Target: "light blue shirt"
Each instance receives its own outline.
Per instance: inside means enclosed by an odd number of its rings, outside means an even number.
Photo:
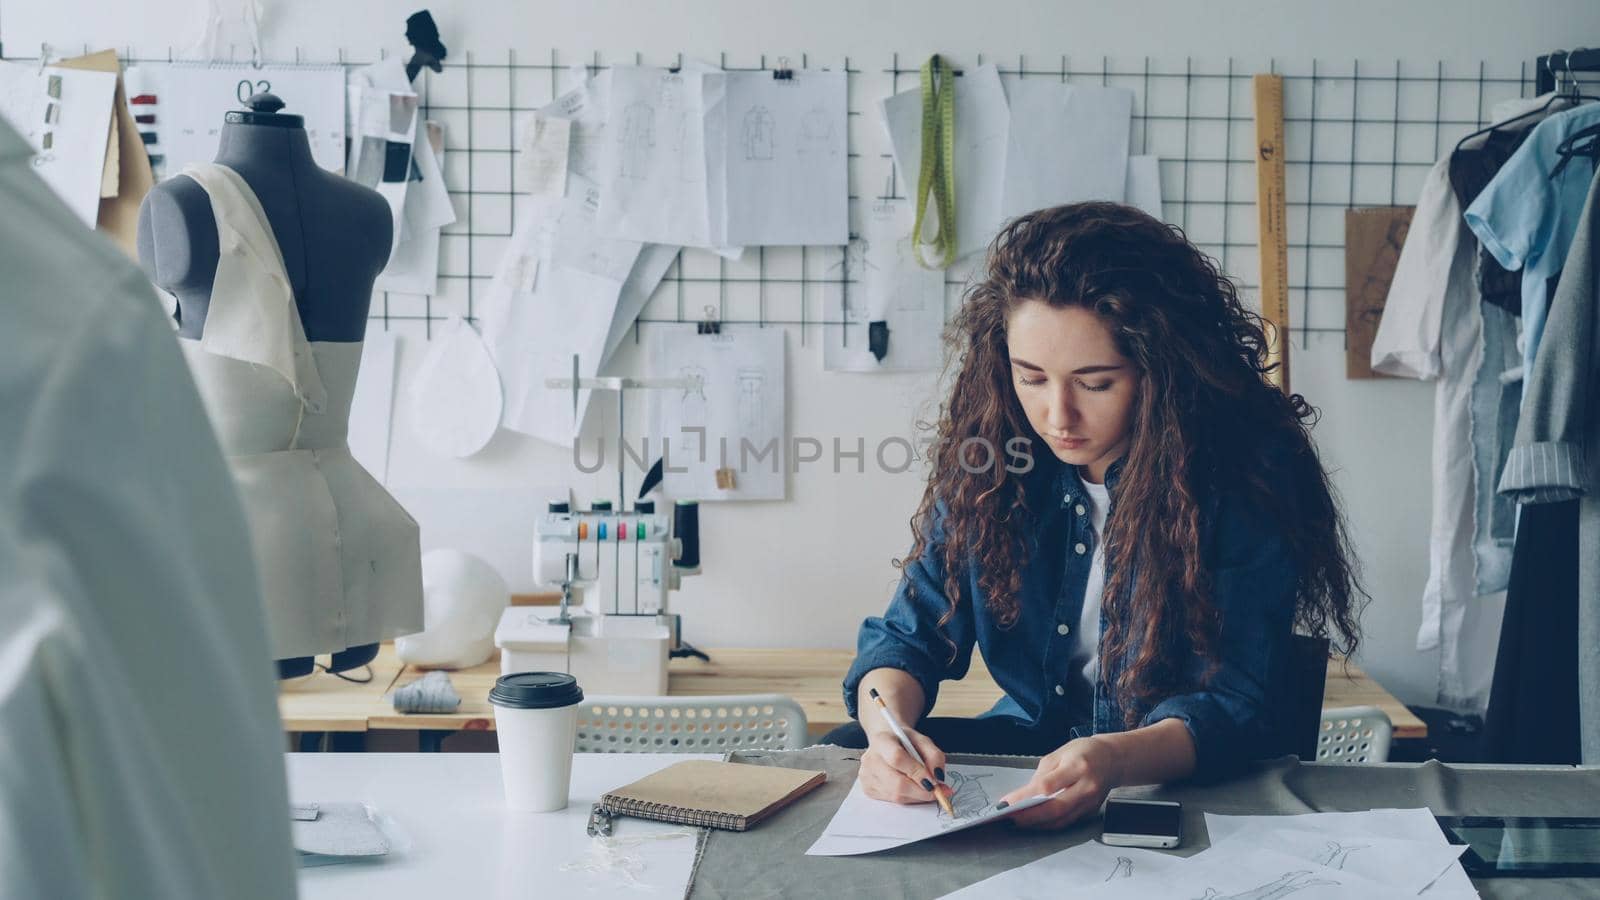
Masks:
[[[1467,225],[1506,270],[1522,272],[1523,365],[1524,379],[1531,372],[1548,310],[1547,279],[1561,273],[1595,171],[1591,160],[1581,157],[1574,158],[1557,178],[1549,176],[1560,160],[1555,149],[1568,135],[1600,121],[1600,103],[1590,103],[1552,115],[1539,124],[1463,214]]]

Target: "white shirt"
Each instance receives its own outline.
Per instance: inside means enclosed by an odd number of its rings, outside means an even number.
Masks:
[[[0,594],[0,897],[290,898],[296,895],[280,728],[253,560],[240,504],[171,329],[147,281],[109,242],[90,233],[31,170],[29,148],[8,125],[0,124],[0,266],[8,287],[0,313]]]
[[[1105,549],[1104,534],[1110,506],[1109,490],[1104,483],[1096,484],[1083,480],[1088,502],[1090,523],[1095,535],[1095,547],[1085,588],[1082,608],[1077,628],[1079,655],[1085,658],[1081,671],[1091,686],[1096,682],[1098,670],[1098,642],[1100,631],[1100,615],[1105,577]]]

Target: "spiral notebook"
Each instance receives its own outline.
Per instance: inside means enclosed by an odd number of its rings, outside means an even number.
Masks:
[[[739,831],[745,831],[824,782],[827,774],[821,772],[702,760],[682,761],[603,796],[599,806],[607,815],[628,815],[647,819]]]

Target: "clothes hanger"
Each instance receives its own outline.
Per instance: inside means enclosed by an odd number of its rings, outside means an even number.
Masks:
[[[1600,123],[1595,123],[1569,135],[1555,148],[1560,160],[1549,175],[1551,179],[1558,177],[1575,157],[1585,157],[1591,160],[1591,167],[1600,162]],[[1567,59],[1566,72],[1570,90],[1573,96],[1580,97],[1577,79],[1571,70],[1570,53]]]
[[[1581,93],[1579,84],[1572,72],[1569,52],[1566,56],[1565,80],[1567,89],[1561,89],[1562,73],[1552,69],[1548,55],[1545,61],[1547,70],[1557,82],[1557,88],[1545,103],[1539,107],[1477,130],[1464,137],[1457,143],[1455,150],[1459,150],[1469,141],[1475,138],[1514,124],[1519,121],[1544,114],[1557,102],[1564,102],[1574,106],[1584,101],[1600,100],[1598,97]]]

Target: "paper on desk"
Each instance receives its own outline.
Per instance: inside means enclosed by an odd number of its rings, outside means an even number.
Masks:
[[[1128,166],[1125,196],[1124,202],[1139,209],[1160,220],[1165,221],[1163,216],[1159,167],[1159,158],[1153,155],[1133,155],[1128,157]]]
[[[1078,897],[1094,897],[1096,890],[1104,884],[1130,878],[1172,873],[1187,862],[1183,857],[1152,850],[1108,846],[1091,840],[976,883],[944,896],[944,900],[981,900],[985,898],[1004,897],[1014,900],[1071,900]]]
[[[395,247],[385,268],[375,283],[375,289],[419,295],[436,294],[441,231],[443,227],[456,221],[455,210],[444,181],[444,128],[441,123],[426,121],[421,123],[419,139],[414,146],[414,176],[418,180],[407,189],[403,213],[405,234]]]
[[[1007,219],[1041,208],[1082,201],[1124,201],[1133,93],[1123,88],[1071,84],[1010,76],[1003,81],[1010,119],[1006,149],[1003,217]]]
[[[1213,846],[1252,826],[1263,825],[1273,828],[1321,828],[1343,832],[1353,832],[1379,837],[1418,841],[1439,846],[1449,844],[1430,810],[1422,808],[1313,813],[1287,816],[1269,815],[1260,816],[1250,815],[1234,816],[1205,813],[1207,831]],[[1464,870],[1458,862],[1448,866],[1440,877],[1422,893],[1431,898],[1476,897],[1476,892]]]
[[[664,490],[668,495],[705,501],[784,499],[786,495],[785,398],[785,346],[783,329],[724,330],[720,335],[699,335],[694,325],[661,325],[650,330],[649,370],[654,377],[683,378],[691,383],[685,388],[649,392],[652,433],[664,443]],[[718,470],[732,469],[733,483],[719,482]]]
[[[845,324],[825,327],[824,362],[826,370],[871,372],[939,369],[942,349],[941,336],[945,321],[945,271],[923,268],[915,259],[911,245],[913,202],[908,199],[875,199],[870,207],[862,236],[848,246],[846,261],[851,288],[834,294],[836,320]],[[884,321],[888,330],[887,351],[880,362],[869,350],[869,323]]]
[[[964,766],[946,765],[947,782],[955,791],[952,802],[956,817],[948,817],[937,803],[903,805],[868,797],[858,779],[820,837],[805,853],[811,856],[837,856],[863,854],[885,850],[977,826],[1044,802],[1050,798],[1041,795],[1013,804],[1004,810],[995,810],[995,804],[1000,797],[1027,784],[1034,774],[1034,769],[987,766]]]
[[[0,114],[35,150],[32,168],[82,221],[94,228],[98,214],[118,76],[109,72],[65,69],[0,61]]]
[[[1100,900],[1170,900],[1176,898],[1203,900],[1275,900],[1292,896],[1296,900],[1388,900],[1414,896],[1414,892],[1393,888],[1347,871],[1328,868],[1268,848],[1259,848],[1236,841],[1219,845],[1189,858],[1170,870],[1106,882],[1087,896]]]
[[[958,258],[983,249],[1002,224],[1007,155],[1007,139],[1011,118],[998,72],[992,64],[967,70],[962,77],[955,79],[955,137],[957,253]],[[914,198],[920,169],[922,104],[920,88],[887,97],[882,104],[883,117],[890,139],[904,193]]]
[[[346,77],[342,65],[295,66],[287,65],[240,66],[185,63],[141,63],[129,70],[128,80],[139,87],[130,93],[155,95],[153,125],[157,143],[148,147],[152,160],[161,159],[157,177],[181,171],[187,164],[210,162],[216,157],[226,111],[243,109],[250,96],[259,92],[271,92],[285,102],[283,113],[302,116],[314,160],[325,170],[345,175],[346,101]],[[147,107],[136,112],[152,112]]]
[[[1274,850],[1326,867],[1356,874],[1414,895],[1437,880],[1463,853],[1465,846],[1427,841],[1382,837],[1357,829],[1307,825],[1286,827],[1276,824],[1256,823],[1229,837],[1221,846],[1243,845]]]
[[[722,121],[717,129],[724,142],[725,188],[712,185],[724,208],[718,243],[740,245],[843,245],[848,241],[847,100],[845,72],[795,70],[790,78],[779,80],[766,71],[731,72],[705,76],[723,81]]]

